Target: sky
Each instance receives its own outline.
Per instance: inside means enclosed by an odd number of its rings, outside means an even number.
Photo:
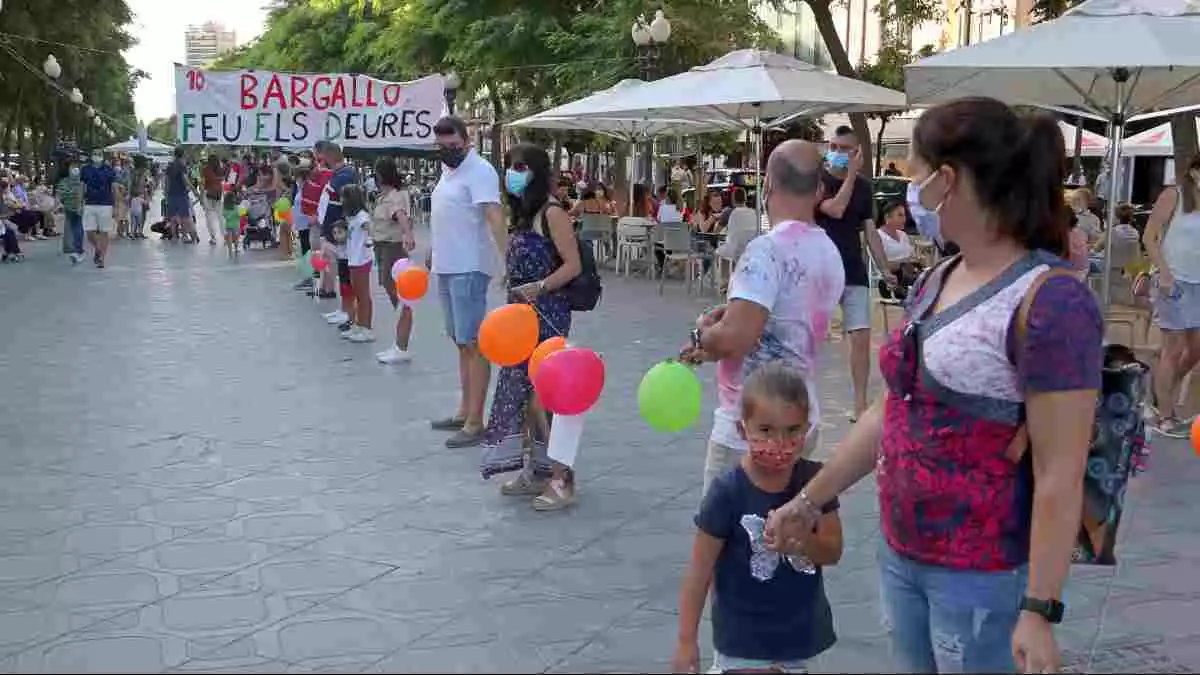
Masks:
[[[167,117],[174,113],[174,63],[184,61],[184,33],[187,25],[218,21],[235,30],[239,44],[258,36],[263,30],[268,0],[128,0],[135,17],[132,31],[139,42],[125,54],[131,65],[149,73],[150,79],[141,81],[135,93],[135,108],[139,119],[145,122],[158,118]]]

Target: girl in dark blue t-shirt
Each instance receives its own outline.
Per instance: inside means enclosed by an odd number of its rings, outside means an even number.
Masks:
[[[824,591],[821,566],[835,564],[841,557],[843,545],[837,501],[827,504],[813,536],[803,544],[803,550],[774,551],[764,543],[764,526],[769,513],[795,497],[822,464],[800,457],[810,427],[807,388],[801,375],[781,362],[770,362],[755,370],[745,381],[742,400],[742,419],[737,428],[750,447],[739,466],[710,485],[695,521],[697,528],[692,557],[683,581],[680,604],[680,636],[673,662],[674,672],[699,672],[698,628],[710,585],[714,587],[712,611],[714,658],[711,672],[766,670],[781,672],[806,672],[806,661],[830,648],[835,642],[831,610]]]

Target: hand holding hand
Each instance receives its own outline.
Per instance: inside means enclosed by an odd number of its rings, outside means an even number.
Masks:
[[[770,550],[783,553],[795,553],[803,550],[805,540],[811,535],[816,524],[805,507],[794,499],[779,508],[771,511],[768,516],[764,532],[764,540]]]

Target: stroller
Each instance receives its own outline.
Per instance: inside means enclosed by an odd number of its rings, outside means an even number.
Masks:
[[[253,242],[257,242],[264,248],[278,246],[274,221],[271,212],[271,202],[269,193],[259,190],[251,189],[246,192],[247,214],[247,224],[244,234],[243,248],[248,250]]]

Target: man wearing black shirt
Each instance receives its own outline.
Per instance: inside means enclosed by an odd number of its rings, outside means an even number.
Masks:
[[[868,270],[862,247],[864,238],[875,262],[885,261],[881,241],[873,220],[874,207],[870,180],[859,175],[862,163],[858,141],[849,127],[841,125],[830,142],[826,157],[827,172],[822,177],[825,197],[819,206],[816,217],[817,225],[825,229],[841,254],[845,275],[845,289],[841,301],[843,329],[847,336],[855,403],[854,420],[868,408],[868,382],[870,370],[870,354],[871,304]],[[894,287],[895,279],[885,264],[877,264],[887,284]]]

